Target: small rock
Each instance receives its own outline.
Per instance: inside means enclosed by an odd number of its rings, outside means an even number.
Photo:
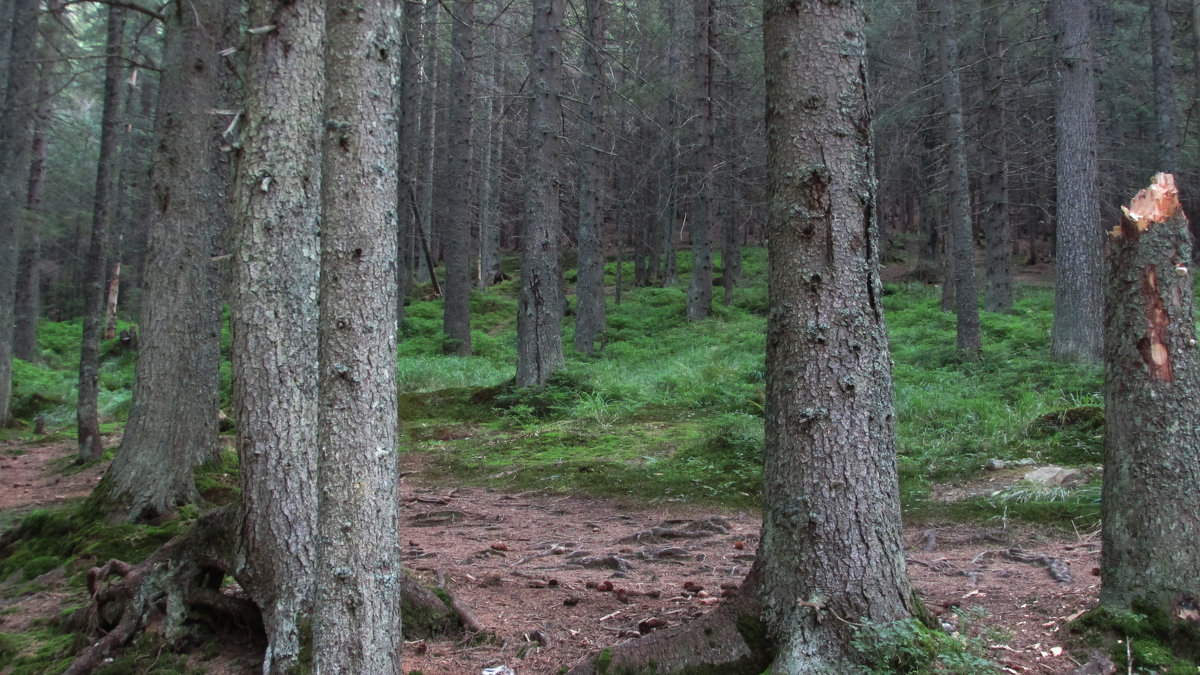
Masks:
[[[984,466],[985,469],[993,471],[1005,469],[1007,465],[1005,461],[997,458],[993,458],[988,460]]]
[[[1032,458],[1025,458],[1016,461],[1015,464],[1019,466],[1031,466],[1035,464],[1036,460]]]
[[[486,668],[481,671],[481,675],[515,675],[515,671],[506,665],[493,666],[495,667]]]
[[[1084,473],[1078,469],[1071,469],[1055,466],[1045,466],[1029,472],[1024,475],[1024,480],[1037,485],[1052,486],[1061,486],[1074,484],[1084,480]]]

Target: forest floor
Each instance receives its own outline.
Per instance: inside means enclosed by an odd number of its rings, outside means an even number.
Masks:
[[[434,675],[477,675],[502,664],[523,675],[556,673],[602,648],[660,627],[684,623],[712,610],[742,578],[753,561],[761,524],[757,512],[668,505],[647,506],[540,491],[514,493],[432,484],[423,479],[422,455],[405,455],[401,547],[406,565],[430,584],[442,584],[496,639],[462,642],[423,640],[406,642],[403,671]],[[1095,605],[1099,586],[1098,532],[1068,534],[1056,529],[1006,523],[973,524],[949,522],[908,522],[905,529],[909,573],[925,604],[947,624],[982,641],[989,656],[1007,673],[1071,673],[1087,660],[1087,654],[1073,653],[1066,623]],[[98,464],[74,475],[63,475],[74,453],[73,441],[40,443],[6,443],[0,451],[0,523],[10,527],[20,513],[85,497],[107,467]],[[0,580],[0,633],[19,633],[59,617],[64,607],[84,604],[87,592],[60,569],[39,577],[31,590],[13,597],[14,580]],[[258,673],[261,653],[244,641],[223,638],[218,649],[198,650],[188,662],[203,673]],[[1014,472],[980,475],[943,493],[957,496],[997,490],[1021,478]],[[1045,564],[1054,562],[1056,570],[1069,569],[1069,581],[1055,581]],[[94,561],[79,561],[71,573]]]

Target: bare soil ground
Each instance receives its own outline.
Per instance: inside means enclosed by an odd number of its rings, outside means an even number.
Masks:
[[[424,483],[420,465],[413,465],[401,491],[405,506],[400,542],[406,565],[430,584],[442,584],[496,639],[467,642],[407,641],[404,671],[434,675],[476,675],[502,664],[523,675],[556,673],[600,649],[659,627],[689,621],[720,604],[722,595],[735,588],[753,561],[760,523],[757,513],[724,511],[673,504],[630,506],[614,501],[540,492],[513,494]],[[1099,587],[1097,534],[1072,534],[1032,528],[989,529],[960,524],[911,523],[905,528],[910,575],[927,605],[953,628],[960,621],[952,610],[958,607],[973,618],[967,632],[984,635],[993,659],[1008,673],[1071,673],[1087,658],[1070,652],[1063,624],[1095,604]],[[99,466],[66,478],[61,469],[74,450],[70,443],[0,447],[0,516],[87,495],[105,467]],[[0,632],[22,632],[36,619],[56,616],[64,605],[84,602],[84,590],[67,586],[61,572],[42,578],[44,590],[13,598],[0,591]],[[206,659],[196,654],[192,663],[210,673],[255,673],[260,654],[224,641],[221,653]],[[1045,563],[1053,563],[1057,574],[1068,569],[1070,581],[1055,581]]]

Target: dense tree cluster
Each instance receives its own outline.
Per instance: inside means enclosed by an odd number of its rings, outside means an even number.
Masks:
[[[945,308],[956,310],[959,350],[969,356],[982,350],[975,259],[983,251],[983,308],[1010,312],[1015,267],[1056,264],[1055,358],[1097,362],[1105,354],[1103,236],[1121,201],[1158,169],[1176,174],[1184,207],[1199,203],[1200,151],[1187,127],[1200,89],[1200,3],[1038,0],[799,2],[480,0],[351,3],[263,0],[170,4],[9,0],[0,15],[0,424],[9,421],[13,358],[34,361],[37,321],[84,318],[79,384],[79,451],[84,461],[101,453],[96,397],[100,337],[118,313],[141,326],[137,378],[124,441],[98,493],[118,517],[154,518],[196,498],[191,470],[216,452],[222,306],[229,305],[234,402],[243,484],[236,572],[267,620],[269,669],[285,670],[298,659],[301,617],[313,612],[318,666],[360,672],[398,672],[399,634],[389,632],[403,575],[394,548],[395,499],[364,499],[396,491],[395,342],[404,299],[418,292],[444,298],[444,352],[471,355],[471,298],[516,273],[509,263],[519,257],[517,385],[542,386],[564,361],[563,320],[574,320],[574,349],[591,355],[605,348],[606,259],[617,262],[616,303],[630,265],[634,284],[687,287],[687,319],[706,320],[719,282],[729,303],[740,277],[740,246],[770,242],[772,278],[767,373],[767,482],[762,564],[751,575],[780,669],[797,673],[846,658],[847,630],[820,622],[825,613],[883,621],[922,615],[906,582],[898,543],[890,378],[878,270],[881,261],[904,257],[915,280],[942,284]],[[834,475],[848,479],[847,502],[814,503],[800,516],[791,503]],[[783,597],[836,586],[843,594],[785,607]],[[777,563],[813,554],[807,578]],[[839,349],[853,350],[859,370],[838,372]],[[1190,250],[1181,243],[1169,263],[1186,272]],[[680,279],[676,252],[690,251],[690,278]],[[876,547],[850,537],[861,525],[876,534]],[[1170,236],[1187,238],[1182,220],[1173,219]],[[854,527],[826,515],[854,512]],[[314,588],[287,581],[312,574]]]

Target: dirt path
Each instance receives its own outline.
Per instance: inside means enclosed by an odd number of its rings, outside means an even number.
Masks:
[[[759,515],[668,504],[627,508],[615,501],[537,492],[515,494],[423,484],[419,465],[401,488],[405,506],[401,543],[406,565],[431,584],[441,583],[498,639],[478,645],[426,640],[406,642],[404,671],[435,675],[477,675],[487,668],[505,664],[521,675],[552,674],[599,649],[657,627],[688,621],[713,608],[740,580],[752,562],[758,538]],[[1098,589],[1098,542],[1091,536],[1069,538],[1032,529],[984,530],[962,525],[906,527],[910,573],[927,606],[953,626],[957,621],[951,608],[962,608],[971,619],[970,633],[985,635],[992,657],[1009,673],[1070,673],[1078,665],[1064,649],[1062,623],[1094,604]],[[0,515],[86,495],[101,474],[102,466],[66,478],[60,473],[74,446],[58,443],[35,446],[0,446]],[[81,602],[81,592],[51,581],[48,591],[0,601],[0,631],[17,632],[42,613],[56,614],[61,604]],[[257,654],[243,652],[226,654],[196,664],[212,673],[252,673]],[[1045,565],[1021,561],[1013,547],[1060,562],[1070,570],[1070,582],[1054,581]]]

